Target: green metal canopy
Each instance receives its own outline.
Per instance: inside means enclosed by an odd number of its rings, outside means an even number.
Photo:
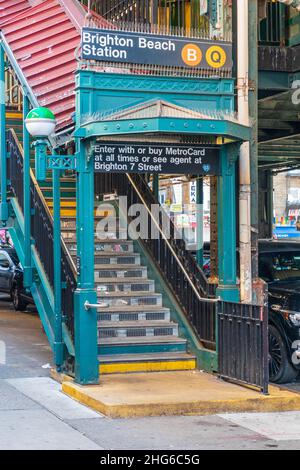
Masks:
[[[100,136],[157,133],[180,134],[192,134],[218,136],[222,136],[227,137],[233,140],[245,141],[249,140],[250,134],[249,128],[238,123],[233,113],[204,111],[178,106],[163,100],[151,100],[142,104],[113,112],[108,115],[104,115],[97,117],[87,117],[80,128],[74,133],[75,137],[92,138]]]

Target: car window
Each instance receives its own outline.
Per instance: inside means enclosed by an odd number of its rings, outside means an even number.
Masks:
[[[273,281],[282,280],[286,280],[298,277],[300,278],[300,251],[298,252],[281,252],[262,254],[259,259],[259,273],[262,278],[268,282]]]
[[[10,262],[8,258],[5,253],[0,253],[0,268],[4,268],[6,269],[10,266]]]

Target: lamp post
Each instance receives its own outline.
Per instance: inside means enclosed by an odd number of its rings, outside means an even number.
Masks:
[[[55,339],[54,350],[56,365],[59,370],[63,362],[62,320],[61,303],[61,238],[60,215],[60,196],[59,179],[60,171],[71,170],[76,170],[77,180],[76,184],[77,210],[76,222],[77,240],[78,274],[77,288],[74,294],[75,359],[75,379],[78,384],[94,384],[99,382],[98,350],[97,341],[97,297],[94,287],[94,180],[93,163],[91,159],[87,158],[87,145],[82,138],[77,138],[76,145],[76,155],[48,154],[49,146],[48,138],[54,131],[56,123],[54,114],[48,108],[35,108],[27,115],[26,124],[28,131],[35,139],[36,180],[45,181],[47,170],[53,170],[53,196],[54,218],[54,261]]]
[[[62,157],[56,154],[48,155],[49,144],[48,139],[55,129],[56,123],[55,117],[51,110],[42,107],[33,109],[29,112],[26,118],[25,123],[28,133],[36,139],[34,143],[35,151],[35,159],[36,179],[40,182],[45,180],[48,168],[53,170],[53,218],[54,222],[53,233],[54,288],[54,311],[55,317],[54,340],[54,358],[57,369],[60,370],[63,363],[63,357],[64,347],[62,335],[62,321],[61,290],[62,286],[61,279],[61,238],[60,215],[60,171],[61,173],[60,162]]]

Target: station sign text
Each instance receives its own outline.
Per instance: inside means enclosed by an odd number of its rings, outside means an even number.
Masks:
[[[194,68],[217,69],[232,68],[232,47],[230,43],[226,42],[208,40],[192,39],[183,37],[171,36],[160,36],[152,34],[147,34],[103,29],[83,28],[82,33],[82,58],[87,60],[139,64],[149,64],[156,65]]]
[[[104,173],[147,173],[170,174],[218,175],[220,175],[220,169],[219,150],[217,147],[209,146],[178,144],[160,144],[117,142],[100,142],[93,145],[94,166],[95,172]]]

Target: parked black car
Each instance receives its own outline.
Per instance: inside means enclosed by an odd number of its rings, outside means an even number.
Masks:
[[[268,285],[269,323],[269,369],[270,381],[277,383],[286,383],[294,380],[297,376],[300,370],[300,242],[285,241],[261,240],[259,243],[259,276],[266,281]],[[204,245],[204,272],[208,278],[210,275],[210,245],[207,241]]]
[[[259,276],[268,283],[269,299],[269,363],[270,381],[278,383],[285,383],[294,380],[298,374],[300,369],[300,243],[287,241],[259,241]]]
[[[18,258],[16,251],[10,244],[0,244],[0,292],[10,294],[15,310],[24,311],[29,304],[34,302],[30,293],[27,293],[23,286],[23,269]]]

